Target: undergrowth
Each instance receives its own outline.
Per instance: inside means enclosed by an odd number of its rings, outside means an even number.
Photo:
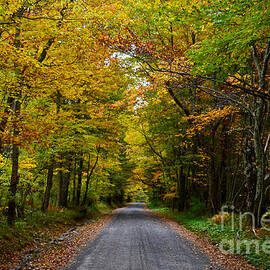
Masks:
[[[269,253],[262,252],[261,248],[265,241],[269,241],[270,233],[263,229],[257,230],[257,236],[255,236],[250,226],[244,227],[243,231],[239,231],[239,216],[235,215],[234,228],[232,231],[232,222],[230,221],[224,224],[224,229],[221,224],[211,224],[211,215],[205,211],[203,205],[200,211],[200,207],[196,201],[193,201],[190,209],[182,212],[174,211],[170,208],[166,207],[163,202],[158,201],[150,202],[148,205],[151,209],[175,220],[189,230],[201,237],[206,237],[214,244],[219,244],[223,241],[231,241],[235,244],[234,247],[236,252],[236,242],[246,240],[256,240],[260,248],[258,253],[256,250],[256,245],[252,243],[249,253],[244,245],[241,246],[239,255],[243,256],[251,264],[261,269],[270,269],[270,260]],[[226,249],[230,249],[228,245]]]
[[[71,227],[81,223],[85,220],[97,217],[100,214],[109,212],[113,207],[107,205],[107,203],[99,202],[88,207],[80,207],[73,209],[58,209],[50,210],[44,213],[38,210],[34,211],[26,210],[25,218],[18,218],[14,226],[9,226],[6,221],[6,217],[0,216],[0,264],[6,261],[8,257],[14,256],[19,251],[33,244],[33,242],[49,241],[53,237],[67,230]]]

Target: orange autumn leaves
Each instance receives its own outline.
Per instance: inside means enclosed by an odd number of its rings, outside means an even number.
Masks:
[[[192,137],[197,134],[201,132],[216,120],[221,119],[228,118],[226,117],[231,116],[238,111],[237,110],[237,109],[231,106],[225,106],[225,107],[218,109],[213,109],[198,115],[192,115],[187,117],[183,117],[183,121],[189,121],[193,124],[192,125],[187,131],[187,136]]]

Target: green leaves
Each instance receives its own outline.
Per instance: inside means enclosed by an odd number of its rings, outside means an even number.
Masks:
[[[241,66],[251,59],[250,51],[251,45],[258,42],[264,44],[266,37],[266,32],[269,27],[269,9],[264,1],[241,1],[236,3],[231,1],[216,1],[211,5],[198,7],[201,11],[199,16],[194,16],[197,25],[203,25],[203,31],[199,32],[204,41],[197,42],[196,47],[192,47],[189,51],[188,56],[193,60],[194,66],[197,72],[205,74],[210,73],[223,73],[223,80],[227,76],[236,74]]]

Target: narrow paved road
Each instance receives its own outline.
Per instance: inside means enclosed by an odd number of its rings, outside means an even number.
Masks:
[[[189,241],[180,236],[170,228],[170,226],[164,223],[157,217],[153,215],[148,211],[144,209],[145,204],[139,203],[134,203],[126,207],[118,210],[112,220],[94,241],[89,244],[78,258],[76,263],[71,266],[69,270],[140,270],[169,270],[190,269],[194,270],[215,269],[219,268],[212,267],[208,258],[197,250]]]

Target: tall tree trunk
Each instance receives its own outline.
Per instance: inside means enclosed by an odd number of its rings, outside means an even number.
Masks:
[[[58,176],[58,188],[57,205],[59,207],[63,207],[64,198],[63,194],[64,196],[64,177],[62,169],[63,169],[63,165],[61,164],[59,167],[60,171],[59,169]]]
[[[222,129],[220,138],[221,142],[220,141],[221,151],[221,159],[219,169],[219,174],[218,193],[220,205],[226,202],[227,194],[226,183],[227,185],[227,176],[228,158],[229,140],[229,138],[227,132],[230,126],[230,121],[225,119],[224,118],[222,125]]]
[[[48,169],[47,179],[46,188],[42,204],[41,210],[44,212],[46,212],[48,208],[49,204],[50,194],[52,186],[53,180],[53,165],[50,165]]]
[[[12,152],[12,172],[10,186],[9,190],[10,192],[10,196],[8,204],[8,223],[9,225],[13,225],[15,221],[16,217],[16,198],[15,200],[17,190],[17,186],[19,182],[18,166],[19,158],[19,149],[17,145],[13,145]]]
[[[212,214],[216,214],[218,210],[220,205],[219,198],[220,197],[219,192],[219,180],[217,176],[216,169],[216,158],[217,160],[215,143],[216,137],[216,132],[220,123],[220,118],[214,125],[212,128],[211,132],[211,136],[210,155],[210,160],[208,176],[209,175],[208,196],[208,203],[209,207],[211,210]]]
[[[254,120],[254,129],[253,131],[254,147],[256,164],[257,174],[256,189],[254,201],[254,212],[256,219],[256,225],[260,227],[260,220],[262,212],[262,206],[264,190],[264,180],[265,166],[265,162],[264,149],[262,141],[261,136],[260,124],[262,120],[263,110],[264,105],[262,100],[261,100],[255,113]]]
[[[80,204],[81,191],[82,179],[83,163],[83,158],[80,158],[78,172],[78,179],[77,192],[76,205],[79,206]]]
[[[73,178],[73,200],[72,198],[73,202],[73,205],[75,205],[76,201],[76,176],[77,174],[76,169],[76,165],[77,161],[75,157],[74,163],[74,167],[73,172],[74,173]]]
[[[71,162],[69,159],[68,164],[68,168],[67,166],[68,172],[64,173],[64,187],[63,202],[63,206],[66,207],[68,206],[68,193],[70,180],[71,172]]]
[[[211,210],[212,214],[216,214],[218,211],[220,205],[219,198],[220,197],[219,192],[219,188],[218,183],[219,185],[219,180],[217,176],[216,175],[215,161],[214,157],[211,157],[209,168],[209,182],[208,201],[209,207]]]
[[[179,197],[178,200],[178,209],[179,211],[183,211],[185,209],[187,202],[186,185],[186,178],[183,170],[183,166],[176,168],[177,184],[177,193]]]
[[[97,150],[97,154],[95,162],[89,174],[90,166],[90,157],[89,155],[88,170],[87,175],[86,188],[82,203],[82,205],[85,205],[86,203],[87,195],[89,187],[89,183],[92,175],[97,165],[99,157],[100,148],[98,146]]]
[[[19,166],[19,148],[17,144],[13,144],[12,149],[12,170],[9,190],[10,194],[9,195],[8,210],[8,214],[7,218],[8,220],[8,224],[13,225],[15,221],[16,217],[16,200],[17,186],[19,182],[19,176],[18,172]],[[13,134],[16,138],[19,134],[19,130],[16,121],[19,121],[19,117],[21,108],[21,104],[20,101],[15,99],[15,97],[9,97],[8,100],[9,104],[13,107],[10,108],[14,115]],[[17,49],[21,47],[21,40],[20,42],[21,30],[20,25],[16,25],[15,31],[14,42],[14,47]],[[22,16],[24,12],[24,7],[18,11],[18,17]],[[21,95],[21,88],[16,94],[16,98],[20,99]],[[4,129],[7,123],[7,119],[1,124],[1,128]],[[17,69],[16,63],[14,68]]]
[[[264,148],[263,146],[262,139],[263,125],[265,120],[266,124],[268,119],[264,119],[264,113],[265,101],[260,97],[258,102],[253,115],[254,123],[253,134],[255,155],[257,174],[256,188],[254,204],[254,212],[256,219],[256,225],[258,226],[260,225],[260,221],[262,209],[262,205],[264,192],[264,188],[265,162]],[[266,80],[266,76],[268,69],[268,64],[270,57],[270,40],[269,38],[266,47],[262,61],[260,62],[260,57],[257,51],[255,43],[252,47],[253,51],[253,57],[254,63],[256,67],[258,76],[258,82],[260,90],[265,91],[267,94],[269,91],[267,88]]]
[[[254,205],[254,199],[256,187],[256,177],[255,170],[253,166],[254,148],[251,142],[247,137],[245,140],[244,153],[243,151],[244,168],[245,184],[246,182],[247,197],[246,201],[247,205],[246,204],[248,212],[249,211],[253,211]]]
[[[18,210],[18,216],[23,217],[25,216],[25,207],[28,195],[31,193],[31,184],[27,184],[27,186],[24,191],[23,193],[22,191],[21,200],[21,204]]]
[[[15,221],[16,217],[16,196],[17,188],[19,181],[19,176],[18,172],[19,166],[19,149],[18,145],[14,144],[13,143],[12,152],[12,169],[10,185],[9,190],[10,194],[9,195],[8,210],[8,214],[7,218],[8,220],[8,224],[13,225]],[[20,113],[20,109],[21,105],[19,101],[15,101],[14,108],[15,117],[18,118]],[[14,137],[19,135],[19,130],[15,120],[14,127],[14,134],[13,132]]]

